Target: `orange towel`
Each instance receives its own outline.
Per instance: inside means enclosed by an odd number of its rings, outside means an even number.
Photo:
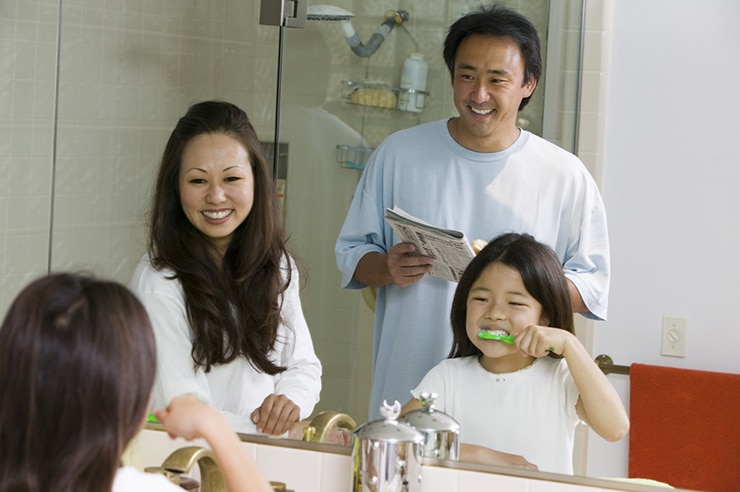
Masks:
[[[740,374],[731,374],[636,364],[632,364],[630,371],[630,404],[629,477],[647,478],[667,483],[675,487],[714,492],[740,491]]]

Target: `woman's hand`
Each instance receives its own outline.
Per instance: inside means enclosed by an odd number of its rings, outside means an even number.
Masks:
[[[271,394],[266,397],[261,406],[254,410],[250,416],[252,420],[257,426],[258,431],[266,434],[275,435],[281,435],[289,431],[294,424],[300,420],[300,409],[294,402],[284,395]]]

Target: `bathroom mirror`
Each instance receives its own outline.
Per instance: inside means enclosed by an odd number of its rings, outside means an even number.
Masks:
[[[3,314],[13,297],[29,280],[50,270],[85,270],[126,283],[147,242],[144,217],[159,158],[174,124],[191,103],[210,98],[228,99],[247,109],[263,141],[275,138],[279,28],[260,25],[258,0],[201,2],[108,0],[41,1],[29,0],[0,8],[0,31],[14,36],[0,36],[0,47],[14,56],[6,57],[0,108],[0,150],[4,181],[0,190],[3,288],[0,303]],[[340,28],[330,21],[309,22],[305,29],[285,32],[286,75],[280,131],[289,156],[283,192],[293,248],[307,270],[304,303],[325,370],[324,398],[317,409],[345,410],[361,422],[365,419],[371,355],[372,312],[361,292],[340,291],[332,245],[359,176],[362,154],[395,129],[454,114],[448,79],[441,62],[440,47],[449,22],[479,2],[435,0],[399,1],[410,14],[405,30],[397,27],[370,59],[358,59],[345,44]],[[521,123],[567,148],[574,148],[578,55],[583,2],[576,0],[505,1],[531,18],[548,37],[546,76]],[[417,43],[430,60],[429,103],[419,114],[348,104],[344,93],[348,81],[397,83],[403,59]],[[355,14],[354,25],[363,40],[367,40],[385,15],[378,2],[342,0],[335,4]],[[320,141],[318,158],[305,160],[300,148]],[[328,185],[336,194],[316,196],[311,192]],[[320,201],[320,212],[300,205]],[[330,135],[313,133],[319,128],[331,128]],[[317,63],[289,65],[304,58]],[[558,44],[553,42],[558,32],[564,36]],[[339,328],[341,337],[328,330]]]

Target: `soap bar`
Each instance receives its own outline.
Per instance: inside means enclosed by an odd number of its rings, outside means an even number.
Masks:
[[[371,87],[365,87],[361,88],[358,88],[353,91],[351,97],[351,102],[354,104],[384,108],[395,108],[397,105],[397,96],[391,89]]]

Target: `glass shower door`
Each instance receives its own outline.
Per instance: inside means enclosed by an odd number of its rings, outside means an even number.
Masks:
[[[458,2],[451,8],[446,0],[420,0],[403,3],[405,11],[381,11],[374,1],[340,0],[333,7],[353,16],[310,15],[315,8],[308,4],[305,27],[282,30],[277,133],[283,149],[283,163],[278,171],[290,248],[301,268],[303,307],[317,353],[324,366],[322,397],[316,411],[335,410],[350,414],[359,422],[366,421],[372,359],[373,321],[373,296],[371,290],[341,290],[341,278],[334,260],[334,245],[366,160],[372,149],[391,133],[424,122],[456,116],[448,71],[442,59],[442,45],[448,26],[463,13],[477,6],[478,2]],[[543,36],[543,51],[560,62],[568,55],[574,67],[548,67],[527,108],[520,114],[519,125],[572,150],[576,108],[561,108],[563,101],[576,101],[577,83],[563,84],[568,72],[578,73],[578,53],[564,53],[562,47],[578,50],[580,43],[571,36],[580,36],[581,0],[508,2],[509,6],[522,11],[531,19]],[[398,110],[402,64],[412,51],[422,53],[429,66],[424,106],[420,113]],[[376,47],[372,37],[394,13],[405,16]],[[345,39],[348,21],[365,49],[353,50]],[[546,93],[550,104],[545,112]]]

